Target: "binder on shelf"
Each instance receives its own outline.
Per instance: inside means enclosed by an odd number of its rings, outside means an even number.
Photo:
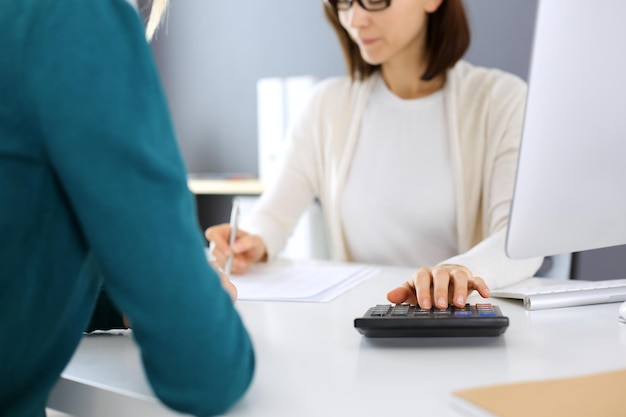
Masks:
[[[266,184],[274,179],[277,171],[287,130],[298,116],[312,89],[317,81],[315,77],[309,76],[295,76],[293,77],[273,77],[259,79],[257,83],[257,114],[258,134],[259,178],[262,183]]]

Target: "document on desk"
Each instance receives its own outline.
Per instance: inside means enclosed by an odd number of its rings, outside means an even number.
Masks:
[[[623,391],[626,386],[626,370],[612,371],[578,377],[508,384],[464,390],[455,392],[455,404],[465,411],[467,416],[484,417],[552,417],[556,416],[579,417],[599,416],[606,417],[621,417],[626,416],[626,396]]]
[[[245,274],[232,276],[231,280],[238,288],[238,299],[243,300],[288,301],[311,302],[327,302],[368,279],[379,271],[376,267],[358,264],[340,264],[321,262],[306,262],[284,263],[278,261],[265,264],[254,264]]]

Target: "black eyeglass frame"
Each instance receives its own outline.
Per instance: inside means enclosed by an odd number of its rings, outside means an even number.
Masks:
[[[380,2],[384,4],[384,7],[371,9],[366,6],[363,0],[345,0],[341,3],[348,3],[347,7],[341,8],[337,7],[338,0],[324,0],[324,2],[327,6],[332,8],[337,11],[346,11],[350,9],[355,1],[365,10],[375,12],[384,10],[388,8],[391,4],[391,0],[385,0],[382,2]]]

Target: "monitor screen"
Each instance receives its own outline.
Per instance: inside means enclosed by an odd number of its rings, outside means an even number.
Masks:
[[[552,255],[626,244],[626,0],[539,0],[529,75],[529,87],[516,181],[507,236],[507,255],[512,258]]]

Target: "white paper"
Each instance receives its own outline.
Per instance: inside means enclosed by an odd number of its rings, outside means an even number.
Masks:
[[[379,271],[376,267],[354,264],[349,265],[328,263],[306,262],[291,264],[274,262],[266,264],[257,264],[252,267],[244,275],[233,275],[231,279],[238,289],[238,300],[245,300],[286,301],[325,302],[331,300],[369,278]]]

